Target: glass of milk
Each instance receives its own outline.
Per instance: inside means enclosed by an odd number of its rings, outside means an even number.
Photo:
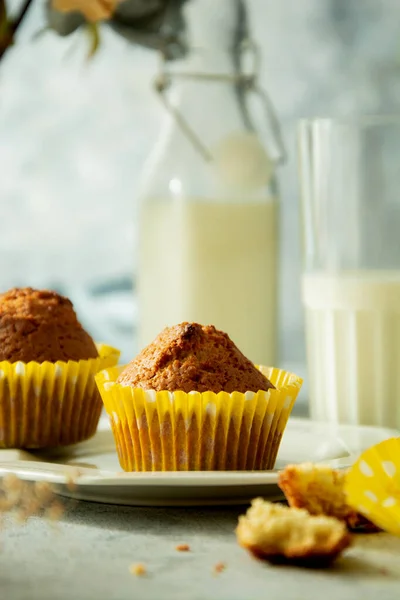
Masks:
[[[304,272],[302,284],[302,294],[305,311],[311,418],[318,420],[354,424],[376,425],[400,428],[400,116],[378,116],[344,120],[317,119],[300,122],[299,129],[300,184],[302,199],[302,224],[304,244]]]

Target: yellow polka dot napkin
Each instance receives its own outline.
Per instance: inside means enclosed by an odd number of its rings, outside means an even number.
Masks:
[[[400,438],[390,438],[370,448],[361,454],[346,476],[345,491],[348,504],[380,528],[392,534],[400,536]]]

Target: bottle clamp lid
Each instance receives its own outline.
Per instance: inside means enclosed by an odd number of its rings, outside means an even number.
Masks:
[[[282,164],[286,159],[286,153],[279,123],[271,100],[267,92],[259,83],[259,74],[261,66],[261,56],[260,49],[254,40],[247,38],[240,43],[239,52],[239,63],[241,66],[245,53],[249,54],[251,67],[247,73],[240,66],[235,73],[180,72],[172,72],[167,69],[167,58],[161,53],[160,70],[154,81],[154,86],[168,112],[172,115],[183,132],[206,162],[212,162],[214,158],[213,154],[196,133],[176,106],[171,103],[168,97],[167,92],[175,80],[186,80],[190,79],[199,81],[216,82],[224,82],[233,84],[243,96],[253,94],[261,103],[271,135],[272,142],[275,147],[271,155],[272,162],[276,165]],[[251,123],[250,115],[246,114],[246,121]]]

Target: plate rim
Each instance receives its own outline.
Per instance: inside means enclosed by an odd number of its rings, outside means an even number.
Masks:
[[[0,475],[15,474],[28,481],[45,481],[49,483],[65,485],[73,484],[78,487],[94,486],[101,487],[132,487],[136,486],[145,487],[213,487],[220,488],[224,487],[243,486],[249,487],[264,485],[273,485],[278,483],[279,474],[283,469],[277,469],[265,471],[194,471],[180,472],[176,471],[162,472],[149,472],[115,473],[97,470],[97,474],[78,474],[79,467],[75,467],[68,465],[59,465],[63,470],[53,470],[54,463],[48,463],[36,461],[12,461],[0,462]],[[330,465],[334,468],[343,469],[350,467],[356,459],[356,455],[350,455],[341,459],[335,459],[320,461],[320,464]]]
[[[35,460],[35,455],[22,451],[33,458],[28,460],[16,459],[12,460],[2,459],[0,450],[0,476],[13,473],[24,479],[31,481],[47,481],[48,483],[67,486],[73,480],[77,488],[93,487],[106,488],[146,486],[151,487],[201,487],[220,488],[236,486],[243,486],[250,487],[264,485],[276,485],[281,468],[264,471],[179,471],[157,472],[120,472],[71,465],[43,460]],[[364,433],[372,432],[384,434],[389,437],[399,435],[399,431],[383,427],[355,425],[346,425],[313,421],[309,419],[292,417],[288,424],[288,432],[292,428],[299,430],[303,427],[314,429],[317,436],[317,431],[331,431],[339,436],[340,432],[350,431]],[[330,465],[334,468],[342,469],[350,467],[360,453],[350,453],[342,458],[327,459],[318,462]],[[82,447],[83,444],[91,444],[96,438],[97,433],[107,430],[112,435],[107,424],[103,419],[95,436],[85,442],[76,445],[70,448]]]

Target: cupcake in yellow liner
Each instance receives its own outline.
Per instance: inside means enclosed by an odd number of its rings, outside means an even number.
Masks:
[[[346,477],[345,490],[348,505],[363,515],[380,528],[395,535],[400,536],[400,438],[390,438],[364,451],[349,471]]]
[[[226,335],[212,327],[203,327],[196,324],[182,324],[167,329],[127,367],[108,369],[97,374],[95,378],[112,427],[121,466],[125,471],[253,470],[270,469],[274,466],[281,439],[289,416],[303,381],[295,375],[278,369],[262,367],[257,370],[240,352]],[[258,391],[235,391],[235,386],[240,384],[237,374],[245,380],[250,366],[269,385]],[[222,340],[226,354],[231,353],[233,367],[222,359],[218,362],[209,356],[209,349],[201,345],[211,340],[214,345]],[[232,391],[217,391],[207,390],[228,370],[231,378],[225,382],[225,388],[234,387]],[[193,352],[187,350],[189,336],[191,345],[193,338],[201,338],[200,344]],[[136,380],[124,380],[124,373],[132,374],[132,368],[136,369]],[[199,357],[207,367],[201,372]],[[148,389],[150,385],[156,385],[161,389]],[[166,336],[171,343],[164,346]],[[190,391],[195,384],[199,391]]]
[[[0,448],[44,448],[75,443],[86,439],[95,433],[102,408],[102,403],[95,384],[94,376],[99,370],[118,364],[119,352],[113,348],[103,345],[96,346],[92,338],[84,329],[78,319],[70,300],[53,291],[28,288],[14,288],[0,295]]]
[[[97,358],[75,361],[63,361],[38,363],[33,361],[25,363],[20,361],[14,363],[7,361],[0,361],[0,448],[46,448],[76,443],[91,437],[96,431],[102,408],[102,403],[93,376],[102,369],[117,364],[119,356],[119,351],[105,344],[97,346],[99,354]]]

